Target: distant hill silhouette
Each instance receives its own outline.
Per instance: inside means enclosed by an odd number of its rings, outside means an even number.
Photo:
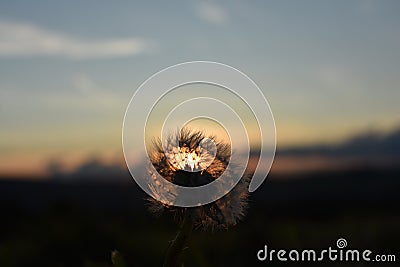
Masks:
[[[342,143],[334,145],[328,145],[320,144],[308,146],[283,149],[277,148],[277,155],[274,160],[277,162],[283,157],[288,156],[295,159],[293,161],[299,161],[296,159],[306,158],[309,156],[316,156],[319,158],[326,158],[329,162],[342,161],[334,168],[338,169],[355,168],[373,167],[384,168],[400,166],[400,127],[398,129],[387,134],[369,132],[353,137]],[[127,168],[122,164],[105,164],[101,161],[97,159],[90,159],[71,172],[62,171],[62,166],[59,166],[56,162],[50,163],[48,169],[51,175],[55,180],[71,182],[96,182],[131,183],[132,179]],[[304,166],[305,171],[313,171],[314,169]],[[314,161],[316,158],[307,160]]]
[[[127,183],[132,181],[127,168],[125,168],[120,164],[105,164],[97,159],[90,159],[71,172],[66,172],[61,170],[60,166],[56,164],[50,164],[48,168],[51,176],[55,180],[75,182],[79,182],[83,181],[100,183],[102,182]]]
[[[279,150],[280,155],[305,155],[316,154],[326,156],[346,156],[363,157],[374,156],[387,157],[400,159],[400,127],[398,129],[388,134],[375,133],[371,132],[362,134],[354,137],[342,143],[335,145],[314,145],[305,147],[291,148]]]

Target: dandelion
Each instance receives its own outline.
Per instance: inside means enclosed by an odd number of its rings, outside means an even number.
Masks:
[[[155,169],[149,167],[149,175],[155,178],[154,169],[166,180],[177,185],[189,187],[195,187],[205,185],[219,178],[227,169],[231,156],[231,146],[223,142],[218,142],[214,136],[205,137],[205,133],[184,128],[174,136],[172,135],[166,140],[169,144],[174,143],[168,141],[174,138],[178,138],[177,146],[168,145],[165,152],[160,139],[153,141],[154,148],[150,156],[150,160]],[[193,228],[198,229],[206,229],[227,228],[234,225],[244,216],[247,205],[248,193],[247,189],[250,178],[246,176],[241,178],[234,188],[223,197],[209,204],[188,208],[173,206],[173,203],[163,202],[158,201],[152,198],[148,198],[150,211],[157,214],[167,211],[173,214],[180,224],[181,228],[176,237],[173,241],[168,251],[164,266],[178,266],[180,256]],[[151,189],[155,195],[159,195],[156,187]],[[233,178],[236,174],[231,170],[228,176]],[[161,190],[168,190],[168,188],[164,188]],[[211,148],[213,143],[214,149]]]

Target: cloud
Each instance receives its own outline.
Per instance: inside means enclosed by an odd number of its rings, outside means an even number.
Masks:
[[[72,82],[72,87],[75,91],[72,95],[73,97],[70,102],[77,104],[80,103],[80,107],[84,109],[89,109],[94,108],[95,110],[102,109],[118,109],[125,106],[126,99],[119,95],[114,91],[107,89],[103,88],[96,83],[87,75],[83,73],[79,73],[73,77]]]
[[[229,16],[226,10],[220,6],[215,3],[207,2],[203,2],[198,4],[195,8],[196,15],[201,19],[209,23],[213,24],[222,25],[226,24],[229,20]]]
[[[154,45],[150,41],[139,38],[127,38],[99,40],[89,40],[75,37],[61,33],[49,31],[32,24],[0,21],[0,57],[13,57],[36,56],[57,56],[75,59],[106,58],[141,54],[148,51]]]
[[[117,114],[125,108],[129,100],[124,93],[117,90],[118,88],[107,86],[103,86],[96,80],[84,73],[77,73],[71,77],[70,82],[65,85],[67,86],[57,90],[31,90],[26,90],[5,84],[0,83],[0,121],[3,123],[10,123],[14,125],[16,121],[20,120],[25,121],[27,112],[25,111],[30,110],[29,118],[43,116],[44,118],[51,117],[56,114],[61,117],[70,115],[75,112],[79,113],[81,118],[89,114],[113,114]],[[25,122],[28,124],[32,122]]]
[[[359,12],[367,15],[373,13],[373,12],[376,8],[376,1],[370,0],[360,0],[356,2],[357,6],[356,6]]]

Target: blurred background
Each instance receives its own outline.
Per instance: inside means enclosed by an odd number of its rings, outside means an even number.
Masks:
[[[334,247],[338,237],[347,238],[349,248],[370,249],[375,253],[398,254],[400,182],[400,52],[400,3],[396,1],[253,1],[162,1],[146,2],[74,1],[61,2],[39,1],[0,1],[0,213],[0,266],[110,266],[110,252],[117,248],[125,257],[129,266],[161,266],[168,245],[178,227],[168,215],[157,218],[147,212],[145,195],[132,180],[123,161],[121,141],[122,122],[125,110],[135,89],[151,75],[168,66],[191,60],[209,60],[228,64],[244,72],[254,80],[268,99],[275,118],[277,134],[277,152],[274,164],[267,180],[251,197],[247,216],[236,226],[227,230],[208,232],[195,231],[185,255],[185,266],[266,266],[266,262],[258,262],[255,253],[265,245],[278,249]],[[343,264],[326,262],[327,267]],[[280,261],[267,264],[280,267]]]

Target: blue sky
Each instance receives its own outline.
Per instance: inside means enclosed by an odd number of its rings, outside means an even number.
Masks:
[[[300,145],[321,142],[335,142],[355,133],[373,128],[384,132],[399,125],[400,71],[400,1],[355,1],[219,1],[169,1],[145,2],[123,1],[119,2],[103,1],[13,1],[0,3],[0,158],[0,169],[13,171],[19,165],[11,164],[16,159],[42,167],[51,158],[69,158],[76,161],[89,155],[120,155],[121,129],[124,111],[135,89],[152,74],[168,66],[182,62],[196,60],[218,61],[232,66],[246,73],[258,84],[268,99],[275,117],[277,128],[278,146]]]

